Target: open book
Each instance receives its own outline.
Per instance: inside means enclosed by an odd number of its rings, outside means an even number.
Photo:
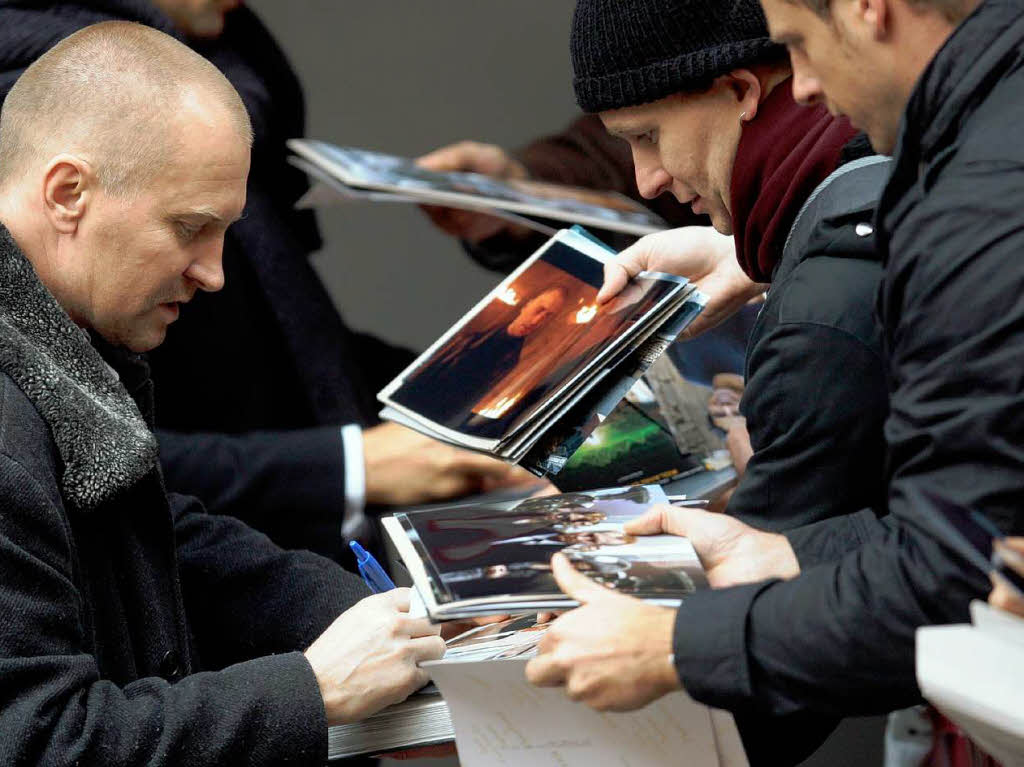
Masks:
[[[633,536],[625,533],[622,526],[654,504],[669,501],[661,487],[650,485],[563,494],[528,499],[509,509],[504,506],[462,506],[396,514],[381,521],[410,575],[429,616],[434,620],[566,609],[578,604],[561,592],[552,574],[550,562],[553,553],[563,552],[577,569],[608,588],[671,607],[707,583],[700,561],[688,539],[675,536]]]
[[[377,396],[385,406],[380,415],[449,443],[521,464],[541,475],[556,474],[653,362],[702,309],[707,299],[683,278],[655,272],[641,272],[619,295],[601,306],[595,301],[611,251],[578,229],[560,232],[496,287]]]
[[[641,711],[622,714],[601,714],[568,700],[560,690],[541,690],[526,683],[523,665],[534,653],[548,625],[537,625],[532,615],[472,629],[449,641],[444,659],[424,664],[434,683],[406,701],[386,709],[363,722],[331,728],[329,736],[329,759],[383,753],[457,740],[461,767],[496,767],[527,762],[539,765],[593,767],[604,764],[660,767],[670,761],[708,767],[745,767],[747,761],[731,714],[698,704],[682,693],[672,694]]]
[[[972,624],[919,628],[916,635],[916,662],[918,683],[925,698],[963,729],[980,747],[1006,767],[1024,766],[1024,620],[976,600],[971,606]]]
[[[360,199],[376,202],[411,202],[466,209],[499,216],[548,234],[552,233],[551,227],[535,220],[575,223],[612,231],[642,235],[667,228],[665,222],[636,202],[617,193],[530,180],[502,180],[476,173],[431,171],[420,167],[411,159],[362,149],[336,146],[318,140],[292,139],[287,145],[297,156],[291,161],[342,199]],[[315,192],[322,199],[322,189]]]

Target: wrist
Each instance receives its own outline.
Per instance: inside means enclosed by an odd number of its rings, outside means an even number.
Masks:
[[[789,541],[784,535],[775,533],[766,533],[770,540],[764,548],[765,554],[764,560],[766,577],[774,577],[788,580],[801,574],[799,562]]]
[[[654,669],[658,687],[663,694],[683,689],[675,664],[675,658],[673,650],[676,619],[676,610],[671,608],[657,607],[659,613],[655,636],[659,637],[658,646]]]

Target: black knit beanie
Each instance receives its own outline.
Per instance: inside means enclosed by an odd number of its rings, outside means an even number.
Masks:
[[[579,105],[585,112],[597,112],[655,101],[678,92],[704,89],[717,77],[737,68],[782,58],[786,50],[770,41],[766,22],[758,0],[577,0],[570,39],[575,91]]]

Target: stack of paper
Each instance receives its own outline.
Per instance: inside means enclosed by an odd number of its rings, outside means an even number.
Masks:
[[[629,713],[600,713],[569,700],[560,690],[534,688],[526,681],[524,668],[547,627],[534,624],[532,616],[473,629],[450,641],[444,659],[424,664],[437,688],[389,708],[361,723],[331,728],[329,739],[329,759],[383,753],[456,740],[461,767],[504,767],[521,764],[542,767],[660,767],[667,764],[684,764],[694,767],[744,767],[748,764],[732,715],[700,705],[681,692],[669,695],[640,711]]]
[[[567,699],[563,690],[535,688],[525,680],[525,657],[490,661],[441,661],[424,664],[450,706],[461,767],[503,767],[528,764],[532,767],[661,767],[678,764],[690,767],[745,767],[747,761],[731,715],[709,709],[680,692],[668,695],[642,710],[628,713],[601,713]]]
[[[1024,766],[1024,621],[981,602],[971,604],[972,625],[926,627],[917,630],[917,678],[924,697],[958,725],[984,750],[1006,767]]]
[[[385,406],[381,415],[441,440],[523,465],[541,475],[556,474],[591,433],[605,419],[652,363],[701,311],[707,299],[684,279],[663,273],[641,272],[615,299],[600,305],[596,299],[612,252],[582,231],[574,229],[561,231],[500,284],[377,396]]]

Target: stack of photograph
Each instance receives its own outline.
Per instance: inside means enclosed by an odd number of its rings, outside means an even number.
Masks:
[[[561,591],[552,573],[551,557],[562,552],[574,568],[607,588],[658,604],[677,607],[686,596],[708,586],[702,565],[688,539],[670,535],[634,536],[624,531],[624,525],[656,504],[670,501],[660,486],[645,485],[546,496],[524,500],[510,510],[502,505],[468,505],[396,514],[381,521],[407,570],[430,618],[435,621],[569,609],[577,603]]]
[[[640,272],[620,294],[604,304],[597,301],[606,265],[615,254],[578,227],[558,232],[417,359],[377,396],[385,406],[380,415],[443,441],[520,464],[542,476],[556,474],[594,429],[607,417],[644,372],[701,310],[707,299],[683,278],[655,272]]]
[[[321,185],[306,200],[311,205],[331,201],[405,202],[471,210],[507,219],[550,236],[555,232],[551,222],[571,223],[639,236],[668,228],[663,220],[635,201],[618,193],[526,179],[498,179],[477,173],[432,171],[419,166],[413,159],[357,148],[336,146],[318,140],[294,139],[287,143],[294,155],[289,160]]]

